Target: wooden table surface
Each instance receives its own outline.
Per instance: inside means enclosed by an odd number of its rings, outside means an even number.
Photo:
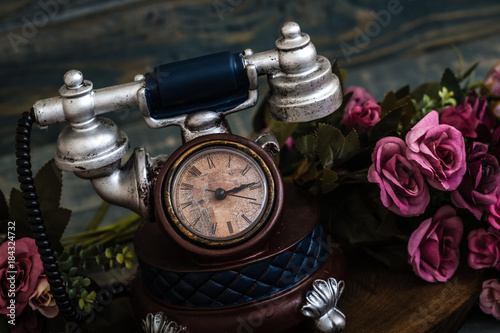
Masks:
[[[425,80],[438,80],[446,67],[457,69],[459,56],[452,45],[459,49],[467,67],[480,60],[475,79],[481,79],[500,58],[500,4],[493,0],[394,1],[302,0],[133,0],[111,1],[87,0],[20,0],[0,3],[0,174],[0,188],[7,196],[13,186],[17,188],[13,145],[14,127],[19,114],[39,99],[57,96],[63,74],[70,69],[77,68],[98,88],[131,81],[135,74],[149,72],[155,65],[226,50],[239,51],[249,47],[257,52],[272,49],[282,22],[296,20],[311,37],[319,53],[332,60],[338,56],[341,66],[348,69],[347,85],[363,85],[380,100],[385,92],[409,83],[414,87]],[[434,332],[457,331],[477,294],[477,277],[468,270],[460,270],[456,280],[430,287],[411,275],[395,275],[368,261],[353,266],[341,304],[349,318],[348,332]],[[137,110],[127,110],[109,116],[128,134],[132,147],[143,145],[154,155],[172,152],[180,143],[178,129],[149,130]],[[81,231],[102,202],[89,183],[65,173],[62,206],[74,211],[67,233]],[[35,171],[52,157],[62,124],[43,130],[33,130],[33,165]],[[249,133],[254,109],[229,116],[233,132],[246,137]],[[116,207],[109,216],[109,223],[129,212]],[[471,332],[477,329],[475,321],[459,332]],[[442,300],[452,301],[457,307],[441,308]],[[442,317],[459,318],[451,322],[438,322]],[[489,326],[481,325],[484,332],[494,332]],[[267,84],[262,80],[262,93]],[[384,16],[390,9],[392,14]]]
[[[481,282],[484,278],[481,274],[468,268],[465,262],[460,266],[456,274],[446,283],[428,283],[419,278],[411,272],[392,272],[387,267],[363,254],[349,256],[345,291],[338,305],[348,319],[345,333],[355,332],[386,333],[412,332],[419,333],[450,333],[457,332],[466,319],[469,312],[476,305],[478,296],[481,289]]]

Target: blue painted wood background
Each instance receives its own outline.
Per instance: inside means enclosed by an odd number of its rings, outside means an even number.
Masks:
[[[29,109],[36,100],[56,96],[65,72],[73,68],[79,69],[97,88],[131,81],[135,74],[149,72],[156,65],[225,50],[238,51],[251,47],[255,52],[273,49],[281,23],[292,20],[298,22],[304,32],[310,35],[319,53],[332,60],[338,58],[342,67],[348,69],[347,85],[363,85],[380,100],[385,92],[410,83],[413,87],[426,80],[438,80],[446,66],[457,70],[459,49],[467,66],[480,61],[475,77],[480,80],[500,58],[500,2],[492,0],[449,0],[435,1],[399,0],[381,1],[359,0],[181,0],[164,1],[128,0],[101,1],[97,0],[20,0],[0,2],[0,187],[7,196],[13,186],[17,188],[13,147],[14,127],[20,112]],[[178,129],[149,130],[137,110],[126,110],[109,116],[129,135],[132,147],[143,145],[153,154],[169,153],[180,144]],[[65,173],[62,206],[74,210],[69,232],[79,231],[87,222],[101,202],[87,182]],[[63,125],[55,125],[48,130],[34,130],[33,161],[35,171],[52,157],[56,139]],[[228,117],[234,132],[244,136],[249,134],[253,109]],[[127,213],[117,207],[110,216],[110,220]],[[461,332],[477,331],[474,322],[470,322]],[[491,326],[480,324],[484,332]]]

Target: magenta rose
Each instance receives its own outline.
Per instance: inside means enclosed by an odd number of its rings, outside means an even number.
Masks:
[[[36,289],[40,275],[42,274],[43,268],[42,262],[38,253],[34,238],[22,238],[15,241],[15,261],[12,267],[9,267],[9,254],[12,243],[8,241],[4,242],[0,247],[0,313],[5,314],[9,313],[7,306],[10,301],[9,290],[14,286],[16,304],[15,305],[16,317],[20,314],[26,306],[31,296]],[[12,279],[9,279],[13,276],[9,271],[15,271],[15,281],[14,285],[11,283]]]
[[[495,98],[500,98],[500,62],[499,62],[490,70],[483,84],[482,89],[482,93],[491,96]]]
[[[500,192],[497,196],[496,204],[490,205],[486,207],[489,214],[488,217],[488,222],[495,228],[500,230]]]
[[[500,320],[500,282],[496,279],[491,279],[483,282],[482,287],[482,291],[479,297],[479,305],[482,311],[487,314],[491,314],[495,319]]]
[[[473,112],[478,121],[476,129],[476,133],[477,135],[475,139],[482,142],[488,143],[491,139],[492,132],[496,125],[496,120],[494,115],[492,111],[488,106],[488,102],[486,97],[484,96],[479,97],[475,90],[471,90],[467,97],[465,99],[464,103],[467,103],[471,105]]]
[[[449,125],[443,124],[439,124],[439,114],[435,111],[431,111],[414,126],[406,136],[407,149],[406,154],[409,159],[415,161],[431,186],[437,189],[448,191],[454,190],[459,186],[466,171],[466,159],[464,139],[460,131]]]
[[[402,216],[416,216],[422,214],[425,210],[430,200],[429,192],[422,175],[419,170],[416,164],[408,160],[405,155],[406,147],[404,141],[396,137],[385,137],[378,141],[372,154],[372,164],[369,169],[367,178],[370,182],[379,184],[380,190],[380,197],[384,206],[395,213]]]
[[[478,142],[473,142],[467,145],[466,154],[466,158],[467,170],[463,178],[461,183],[457,189],[451,193],[451,197],[452,201],[457,207],[464,208],[472,212],[477,219],[481,219],[483,207],[496,203],[496,197],[499,187],[500,167],[497,159],[493,156],[487,153],[488,149],[488,145]]]
[[[500,163],[500,125],[495,131],[492,138],[491,151],[492,149],[493,154],[497,159]]]
[[[411,264],[416,275],[429,282],[443,282],[448,280],[455,272],[459,263],[459,245],[463,232],[463,226],[461,218],[457,216],[455,210],[450,206],[443,206],[435,213],[434,217],[423,221],[417,229],[412,234],[409,240],[408,246],[409,262]]]
[[[476,129],[478,125],[478,120],[475,115],[473,111],[472,106],[464,101],[464,102],[456,106],[452,106],[441,110],[441,117],[440,119],[442,124],[447,124],[454,127],[460,131],[464,137],[477,138]]]
[[[487,231],[483,229],[477,229],[471,231],[468,236],[468,245],[470,252],[468,258],[468,263],[471,268],[476,269],[488,268],[493,267],[500,268],[499,261],[500,263],[500,237],[492,230]]]
[[[367,101],[376,99],[371,95],[371,94],[362,87],[356,86],[350,86],[344,89],[344,95],[346,95],[350,93],[352,93],[351,97],[347,103],[345,107],[345,110],[349,110],[355,106],[363,106]]]
[[[367,130],[374,126],[380,119],[381,109],[379,105],[373,100],[369,100],[362,106],[355,106],[350,109],[345,109],[343,121],[342,121],[346,126],[347,131],[350,131],[355,125],[359,125],[362,129]]]

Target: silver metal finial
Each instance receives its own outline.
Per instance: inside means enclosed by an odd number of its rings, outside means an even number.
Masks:
[[[83,76],[81,72],[73,69],[66,72],[63,78],[65,84],[68,89],[76,89],[82,86],[83,82]]]
[[[335,278],[329,278],[327,281],[319,279],[313,282],[313,290],[306,294],[306,303],[301,310],[302,315],[313,319],[315,331],[319,333],[338,333],[343,332],[345,325],[345,316],[341,311],[337,309],[337,303],[344,289],[344,282],[342,281],[337,282]]]
[[[188,332],[185,326],[179,326],[176,322],[172,321],[168,321],[167,316],[162,312],[158,312],[154,314],[150,313],[142,321],[142,328],[145,333],[188,333]]]

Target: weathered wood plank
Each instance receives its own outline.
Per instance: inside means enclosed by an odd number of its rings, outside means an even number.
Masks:
[[[364,255],[354,255],[348,259],[348,275],[344,294],[339,302],[339,307],[348,318],[345,332],[396,333],[402,332],[409,333],[453,333],[457,331],[466,319],[466,315],[475,304],[480,291],[481,277],[480,273],[469,268],[465,261],[460,266],[456,274],[447,283],[429,283],[422,280],[412,273],[395,273]]]

